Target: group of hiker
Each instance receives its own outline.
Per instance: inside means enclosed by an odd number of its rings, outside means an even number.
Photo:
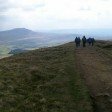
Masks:
[[[82,38],[82,43],[83,47],[86,47],[87,42],[89,46],[93,46],[95,41],[95,39],[90,37],[87,39],[84,35]],[[76,37],[75,39],[76,47],[79,47],[81,43],[81,41],[80,37]]]

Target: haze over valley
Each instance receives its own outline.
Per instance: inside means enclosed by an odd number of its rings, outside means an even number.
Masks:
[[[18,28],[14,29],[5,31],[1,31],[0,34],[0,47],[1,51],[0,53],[2,57],[7,56],[7,52],[8,53],[13,50],[17,49],[18,51],[18,49],[25,50],[30,50],[39,48],[44,47],[48,47],[57,45],[72,41],[73,41],[75,36],[79,36],[80,35],[70,34],[63,34],[51,33],[37,32],[24,28]]]
[[[4,31],[0,31],[0,55],[1,57],[10,56],[13,50],[15,51],[15,50],[19,51],[18,53],[22,52],[26,50],[31,50],[39,48],[54,46],[58,45],[72,41],[74,41],[75,37],[78,36],[82,37],[84,34],[87,37],[93,37],[98,40],[112,40],[112,36],[111,29],[93,29],[95,30],[87,29],[72,29],[54,30],[46,30],[34,31],[24,28],[17,28],[13,29]]]

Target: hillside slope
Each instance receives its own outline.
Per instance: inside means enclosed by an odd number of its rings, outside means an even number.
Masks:
[[[0,112],[93,112],[92,103],[87,89],[84,85],[83,81],[80,76],[77,72],[75,64],[74,43],[69,43],[61,46],[37,50],[26,53],[15,55],[11,57],[0,60]]]
[[[100,41],[95,44],[97,45],[93,47],[89,46],[85,47],[87,48],[83,48],[81,47],[75,50],[76,51],[75,54],[77,64],[77,68],[82,75],[89,90],[90,90],[91,96],[94,102],[95,112],[112,112],[112,42],[107,41]]]
[[[13,41],[26,38],[39,35],[39,34],[28,29],[22,28],[15,28],[15,29],[3,31],[0,31],[0,42],[6,42]]]

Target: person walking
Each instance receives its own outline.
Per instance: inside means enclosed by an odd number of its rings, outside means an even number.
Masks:
[[[86,41],[87,41],[85,36],[84,35],[82,39],[83,47],[86,47]]]
[[[80,45],[80,40],[81,42],[80,37],[76,37],[75,39],[76,47],[79,47]]]
[[[91,38],[92,46],[94,45],[95,39],[93,38]]]
[[[81,40],[79,36],[78,38],[78,46],[80,46],[80,45]]]
[[[89,45],[89,47],[92,43],[92,38],[90,36],[87,40],[87,41]]]

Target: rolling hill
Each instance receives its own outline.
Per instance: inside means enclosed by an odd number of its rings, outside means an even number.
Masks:
[[[68,42],[73,41],[76,35],[70,34],[65,34],[49,33],[39,32],[35,32],[31,30],[23,28],[18,28],[14,29],[5,31],[1,31],[0,34],[0,50],[4,52],[4,54],[3,56],[1,51],[0,53],[0,57],[2,54],[2,57],[8,56],[8,53],[7,54],[6,49],[8,49],[8,52],[9,52],[16,49],[27,50],[39,48],[44,47],[53,46],[61,44]],[[6,55],[5,53],[6,51]],[[5,49],[2,49],[3,48]]]
[[[73,39],[73,35],[69,35],[65,34],[67,35],[62,34],[50,33],[39,32],[35,32],[31,30],[23,28],[15,28],[15,29],[4,31],[0,31],[0,42],[3,43],[15,43],[13,42],[18,43],[20,42],[21,44],[21,41],[26,41],[25,43],[29,41],[33,42],[36,41],[39,43],[41,42],[45,42],[47,43],[49,41],[55,41],[53,42],[57,41],[57,42],[70,40]],[[75,38],[75,33],[74,36]]]
[[[56,47],[46,48],[44,48],[24,53],[19,54],[0,60],[0,112],[93,112],[92,102],[91,101],[88,90],[82,80],[79,73],[77,71],[75,67],[74,48],[74,43],[70,43]]]
[[[36,36],[37,34],[37,33],[27,29],[23,28],[15,28],[15,29],[4,31],[0,31],[0,41],[4,42],[13,41],[25,38],[33,36]]]

